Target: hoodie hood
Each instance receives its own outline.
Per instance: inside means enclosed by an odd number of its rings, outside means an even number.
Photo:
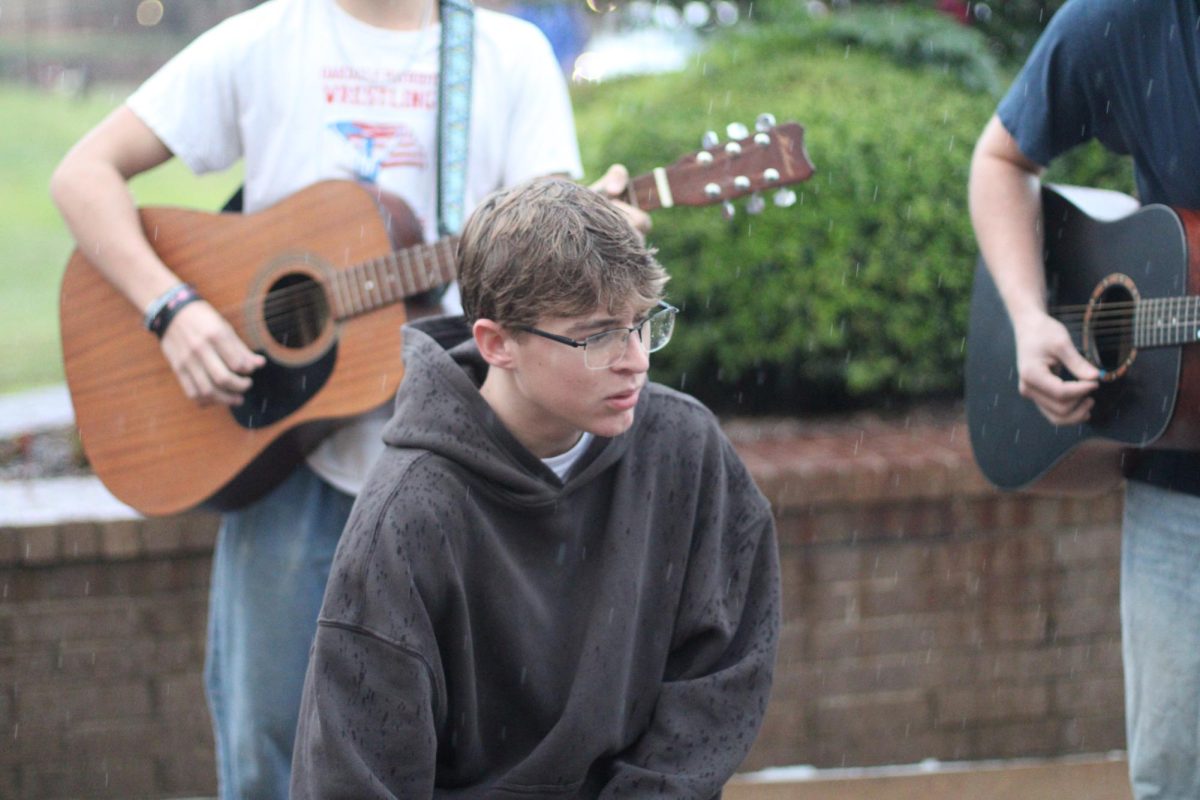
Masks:
[[[404,326],[403,354],[406,372],[396,396],[393,415],[383,431],[384,444],[391,448],[424,450],[458,465],[468,473],[477,476],[479,488],[513,505],[531,507],[553,504],[618,461],[627,448],[634,429],[640,424],[650,392],[642,392],[632,428],[614,439],[597,436],[563,483],[545,464],[514,437],[478,391],[490,367],[479,353],[464,316],[431,317]]]

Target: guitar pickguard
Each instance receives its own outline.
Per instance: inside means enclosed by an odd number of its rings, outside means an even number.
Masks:
[[[284,419],[296,411],[325,386],[336,364],[337,346],[335,342],[322,356],[306,365],[298,366],[285,365],[268,358],[266,365],[254,373],[252,387],[245,393],[242,405],[230,408],[231,413],[239,425],[247,429],[264,428]]]

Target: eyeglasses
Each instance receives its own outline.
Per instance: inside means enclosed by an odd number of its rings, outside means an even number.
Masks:
[[[583,347],[585,366],[590,369],[602,369],[610,367],[621,359],[626,352],[630,335],[637,332],[638,341],[646,353],[653,353],[665,347],[671,338],[678,309],[660,300],[657,312],[631,327],[620,327],[600,332],[579,340],[544,331],[531,326],[517,325],[515,329],[530,333],[576,348]]]

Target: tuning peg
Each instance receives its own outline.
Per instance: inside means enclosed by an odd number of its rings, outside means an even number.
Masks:
[[[748,214],[755,215],[762,213],[766,206],[766,202],[761,193],[755,191],[746,202],[746,210]]]
[[[720,198],[722,194],[722,191],[720,185],[714,182],[710,182],[705,185],[704,190],[706,197],[713,200]]]
[[[721,204],[722,214],[723,218],[727,221],[731,221],[735,217],[736,213],[735,207],[731,201],[727,200]]]
[[[739,141],[748,138],[749,132],[746,126],[739,122],[733,122],[728,125],[726,131],[730,140]]]
[[[757,145],[764,148],[770,145],[771,141],[771,137],[769,133],[763,132],[757,132],[754,136],[754,140]]]
[[[704,149],[708,149],[717,146],[720,140],[718,134],[714,131],[709,130],[702,135],[701,146]]]
[[[757,132],[767,132],[776,126],[776,119],[774,115],[770,113],[765,112],[758,115],[756,119],[755,128]]]
[[[796,193],[789,188],[785,187],[777,190],[774,196],[774,202],[776,206],[785,208],[794,205],[797,199]]]
[[[714,161],[714,156],[709,150],[701,150],[696,155],[696,162],[703,166],[711,165]]]
[[[739,175],[734,178],[733,184],[736,190],[743,193],[749,191],[752,185],[751,180],[746,175]]]

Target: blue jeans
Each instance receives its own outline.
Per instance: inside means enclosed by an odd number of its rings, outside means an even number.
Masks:
[[[213,558],[205,681],[215,731],[220,798],[225,799],[284,800],[288,797],[292,751],[305,671],[334,551],[354,499],[331,487],[302,465],[281,485],[257,503],[223,517]]]
[[[1126,490],[1122,552],[1121,607],[1126,696],[1126,719],[1130,777],[1136,799],[1163,798],[1179,800],[1200,798],[1200,497],[1174,492],[1131,481]]]

